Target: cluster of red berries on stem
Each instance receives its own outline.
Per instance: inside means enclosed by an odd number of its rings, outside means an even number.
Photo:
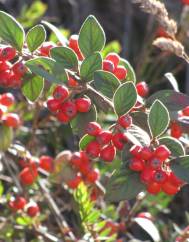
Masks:
[[[12,64],[10,61],[14,60],[16,56],[16,50],[12,47],[7,46],[5,47],[0,48],[0,85],[6,87],[14,87],[12,88],[20,87],[22,82],[22,78],[27,71],[27,69],[25,65],[24,66],[24,62],[19,60]]]
[[[34,217],[38,215],[40,211],[38,204],[32,201],[33,202],[27,202],[27,200],[22,196],[18,196],[16,197],[11,197],[10,201],[9,202],[9,206],[12,210],[13,211],[15,212],[23,210],[26,211],[27,215],[31,217]]]
[[[91,101],[90,99],[85,97],[81,97],[73,99],[70,98],[70,93],[67,87],[59,85],[57,86],[56,86],[53,93],[53,97],[49,98],[47,101],[47,106],[50,111],[54,113],[59,121],[63,123],[67,123],[73,119],[77,114],[78,112],[81,113],[85,113],[89,111],[91,107]]]
[[[14,105],[15,101],[14,96],[10,93],[5,93],[0,95],[0,118],[3,125],[10,127],[17,128],[20,124],[20,119],[18,115],[16,113],[8,112],[8,108],[9,108]]]
[[[147,191],[151,194],[157,194],[161,191],[169,195],[173,195],[177,193],[181,189],[179,188],[183,185],[183,181],[181,180],[174,174],[169,165],[169,158],[171,154],[170,150],[164,145],[160,145],[153,150],[149,147],[142,147],[137,145],[131,146],[130,152],[133,157],[129,160],[129,168],[133,171],[140,172],[140,178],[141,182],[145,184]]]

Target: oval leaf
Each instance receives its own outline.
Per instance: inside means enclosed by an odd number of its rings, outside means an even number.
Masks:
[[[119,87],[120,83],[116,76],[109,72],[100,70],[94,73],[94,80],[93,85],[95,88],[97,90],[106,96],[110,98],[112,98],[117,88]]]
[[[169,119],[169,114],[167,109],[164,105],[163,103],[158,100],[156,100],[152,105],[149,113],[148,120],[149,125],[152,137],[154,138],[159,136],[164,133],[167,128],[169,124],[170,118]]]
[[[88,57],[82,62],[80,70],[80,74],[82,81],[86,82],[90,81],[94,79],[94,72],[98,70],[102,69],[102,58],[100,53],[98,52]]]
[[[78,66],[78,59],[75,53],[71,48],[65,47],[56,47],[51,49],[51,57],[63,65],[64,68],[70,69],[77,68]]]
[[[177,176],[181,179],[188,183],[189,183],[189,155],[187,156],[182,156],[177,158],[170,161],[171,168],[175,174]]]
[[[131,170],[122,170],[118,172],[114,173],[108,182],[107,186],[105,186],[106,190],[105,200],[111,202],[118,202],[124,200],[130,200],[136,197],[141,191],[145,190],[145,188],[144,184],[141,183],[138,173],[130,171]]]
[[[101,51],[103,48],[105,44],[105,34],[102,27],[101,26],[97,20],[93,15],[90,15],[85,21],[82,26],[80,30],[79,37],[79,47],[81,51],[85,57],[89,56],[95,52],[97,51]]]
[[[135,87],[133,83],[132,82],[128,82],[123,84],[122,84],[116,91],[113,98],[114,106],[116,112],[118,116],[120,116],[127,113],[135,106],[137,99],[137,92]]]
[[[87,134],[85,135],[80,139],[79,146],[81,150],[84,150],[89,143],[94,140],[95,140],[95,137],[93,136],[91,136]]]
[[[41,25],[37,25],[35,26],[29,30],[26,36],[26,40],[28,47],[28,49],[32,52],[39,48],[45,40],[46,38],[46,32],[43,26]]]
[[[172,137],[166,136],[168,137],[163,137],[158,140],[162,145],[166,145],[169,150],[171,151],[171,155],[175,157],[181,156],[185,155],[185,151],[183,146],[181,142],[176,139]]]
[[[0,38],[1,38],[19,51],[21,51],[24,43],[25,37],[25,35],[23,27],[17,22],[15,18],[14,18],[10,15],[2,11],[0,11]]]
[[[30,101],[33,102],[37,100],[41,94],[43,90],[44,85],[44,81],[42,77],[38,76],[29,76],[31,77],[26,76],[26,80],[22,83],[24,83],[22,87],[22,92],[25,97]]]
[[[189,96],[186,95],[182,93],[171,90],[165,90],[157,92],[148,98],[146,102],[147,107],[151,107],[149,106],[157,99],[161,101],[167,108],[168,110],[173,111],[177,111],[181,110],[187,106],[189,105]]]
[[[120,65],[123,65],[127,70],[127,75],[125,81],[131,81],[135,83],[136,83],[136,77],[135,72],[133,68],[130,63],[126,60],[122,58],[120,60]]]

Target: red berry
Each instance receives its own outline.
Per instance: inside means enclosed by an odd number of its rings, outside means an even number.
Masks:
[[[126,135],[125,135],[122,133],[117,133],[113,135],[112,140],[112,141],[114,145],[118,150],[122,150],[126,141],[127,141]]]
[[[9,87],[19,88],[21,86],[22,82],[21,77],[20,76],[13,73],[9,76],[9,77],[7,81],[7,84],[5,84]]]
[[[68,86],[71,87],[75,87],[79,85],[77,81],[71,77],[69,75],[68,82]]]
[[[152,152],[150,148],[148,147],[142,147],[141,151],[140,152],[140,157],[144,160],[149,160],[152,156]]]
[[[149,167],[145,167],[143,171],[141,172],[140,177],[141,181],[145,183],[150,183],[148,182],[152,181],[153,176],[155,171]]]
[[[118,120],[119,126],[120,124],[123,128],[127,128],[131,126],[132,122],[132,117],[130,115],[126,114],[121,116],[118,118]]]
[[[112,62],[109,60],[105,60],[103,61],[103,65],[102,69],[105,71],[113,72],[114,70],[114,66],[113,62]]]
[[[153,181],[158,183],[163,184],[167,181],[168,177],[167,173],[165,171],[161,170],[156,170],[153,175]]]
[[[170,150],[164,145],[159,145],[161,146],[158,146],[154,152],[154,156],[162,161],[164,161],[169,158],[169,157],[171,154]]]
[[[137,215],[138,218],[143,218],[153,221],[154,219],[151,214],[152,213],[146,212],[142,212],[138,214]],[[158,185],[159,185],[159,184],[158,183]]]
[[[15,100],[14,96],[10,93],[5,93],[1,95],[0,98],[0,103],[5,106],[9,107],[13,105],[15,101]]]
[[[86,129],[86,133],[92,136],[98,136],[102,130],[101,125],[96,122],[91,122],[89,123],[88,124]]]
[[[132,158],[129,162],[129,168],[134,171],[140,171],[144,170],[145,166],[145,162],[143,160],[135,158]]]
[[[27,202],[25,198],[23,197],[16,197],[16,198],[13,202],[12,200],[13,209],[17,211],[18,210],[20,210],[24,208]]]
[[[178,186],[173,185],[173,184],[168,181],[167,181],[163,184],[162,188],[163,192],[169,195],[175,195],[179,190]]]
[[[0,72],[0,85],[7,87],[10,86],[10,82],[11,74],[10,70],[8,70]]]
[[[179,178],[172,172],[169,174],[169,179],[170,183],[171,183],[176,186],[180,186],[184,184],[184,181]]]
[[[88,98],[79,98],[75,100],[76,107],[78,112],[80,112],[85,113],[89,111],[91,107],[91,100]]]
[[[149,91],[149,90],[148,86],[146,82],[138,82],[140,83],[136,84],[136,87],[138,95],[142,97],[146,97],[148,95]]]
[[[171,136],[178,139],[182,136],[182,129],[178,123],[176,122],[172,122],[170,126],[171,132]]]
[[[61,105],[61,110],[64,114],[70,118],[74,118],[76,116],[77,112],[76,106],[75,103],[70,100],[69,100],[65,102]]]
[[[38,175],[37,169],[34,167],[28,167],[24,168],[20,173],[19,176],[20,180],[23,185],[32,185],[35,181]]]
[[[189,5],[189,0],[182,0],[182,3],[185,5]]]
[[[140,153],[142,149],[142,147],[137,145],[133,145],[130,150],[130,152],[133,156],[137,158],[141,158],[140,155]]]
[[[162,161],[159,159],[155,157],[151,158],[148,162],[148,166],[155,170],[156,170],[160,169],[162,165]]]
[[[57,101],[62,102],[69,96],[69,92],[68,89],[64,86],[58,85],[54,90],[53,95],[54,99],[59,100]]]
[[[99,156],[100,152],[100,146],[98,142],[96,141],[92,141],[87,145],[86,150],[87,154],[88,154],[94,158]]]
[[[35,217],[40,211],[39,206],[37,204],[34,204],[30,205],[27,209],[27,214],[31,217]]]
[[[100,154],[100,158],[105,161],[110,162],[114,160],[116,154],[116,150],[114,146],[112,145],[108,145],[106,146],[101,150]]]
[[[183,115],[188,116],[189,116],[189,106],[185,107],[182,111]]]
[[[114,65],[114,67],[117,67],[118,63],[119,65],[120,58],[118,54],[114,53],[110,53],[106,56],[105,60],[111,61]]]
[[[151,194],[158,194],[161,190],[161,184],[160,184],[156,182],[150,182],[147,186],[147,191]]]
[[[110,131],[101,131],[97,137],[96,139],[100,145],[105,145],[109,143],[111,141],[112,137],[112,132]]]
[[[87,175],[86,180],[90,183],[95,183],[99,178],[99,171],[96,169],[89,171],[89,173]]]
[[[76,189],[82,180],[80,175],[77,175],[76,177],[72,179],[67,182],[68,187],[72,189]]]
[[[52,42],[44,42],[40,48],[39,49],[40,55],[45,56],[49,56],[50,55],[50,51],[53,47],[57,46]]]
[[[83,59],[82,53],[81,52],[79,48],[78,39],[79,36],[77,35],[71,35],[69,39],[69,47],[74,50],[77,55],[79,60],[82,61]]]
[[[9,127],[17,128],[20,124],[20,119],[18,115],[13,113],[8,113],[4,116],[3,117],[3,121],[4,125],[8,126]]]
[[[26,67],[22,61],[15,63],[12,67],[12,71],[13,71],[15,75],[17,75],[21,77],[22,76],[27,72],[27,68]]]
[[[11,63],[7,61],[3,61],[1,62],[0,60],[0,72],[5,71],[11,69]]]
[[[57,119],[61,122],[65,124],[66,124],[70,121],[70,117],[67,116],[64,112],[60,111],[56,114]]]
[[[0,51],[0,61],[8,61],[14,59],[16,55],[16,49],[12,47],[4,47],[6,48],[2,48]]]
[[[52,112],[56,112],[60,109],[61,103],[60,101],[53,98],[49,98],[47,101],[47,105],[48,109]]]
[[[125,79],[127,74],[127,69],[123,66],[117,65],[119,66],[115,67],[114,72],[113,72],[116,77],[121,81]]]
[[[72,165],[78,168],[81,166],[82,162],[81,156],[80,152],[74,152],[72,155],[71,160],[72,161],[70,161]]]
[[[48,172],[52,173],[53,171],[54,166],[53,165],[53,158],[49,156],[41,156],[39,160],[39,164],[40,168],[41,168]]]

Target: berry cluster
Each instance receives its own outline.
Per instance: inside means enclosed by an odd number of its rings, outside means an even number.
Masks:
[[[18,197],[11,197],[10,201],[9,202],[9,206],[12,210],[12,211],[16,212],[21,210],[26,211],[27,215],[31,217],[34,217],[38,215],[40,211],[39,207],[36,202],[30,201],[32,202],[27,202],[27,201],[24,197],[20,196],[16,196]]]
[[[87,154],[92,158],[95,158],[100,157],[100,159],[105,160],[103,161],[109,162],[113,161],[116,155],[116,149],[118,150],[122,150],[124,146],[124,145],[128,140],[126,136],[122,131],[123,127],[124,129],[129,128],[132,123],[132,117],[126,114],[118,118],[118,121],[116,126],[115,127],[113,132],[112,132],[108,130],[107,131],[102,129],[100,125],[96,122],[90,122],[87,127],[85,132],[89,135],[94,137],[94,140],[87,144],[86,149]]]
[[[59,121],[63,123],[67,123],[76,116],[78,112],[81,113],[85,113],[89,111],[91,107],[91,101],[89,98],[81,97],[74,99],[70,98],[70,93],[67,87],[59,85],[57,86],[56,86],[53,93],[53,97],[49,98],[47,102],[47,106],[50,111],[54,113]]]
[[[118,54],[114,53],[109,53],[105,58],[105,60],[103,60],[103,70],[108,71],[112,73],[121,81],[125,80],[125,79],[127,75],[127,70],[123,65],[119,65],[120,61],[120,56]]]
[[[131,147],[130,152],[133,157],[129,162],[129,168],[134,171],[140,172],[140,179],[146,186],[147,191],[152,194],[156,194],[162,191],[169,195],[173,195],[177,193],[182,185],[183,185],[183,181],[182,181],[171,171],[168,160],[171,154],[170,150],[164,145],[159,146],[153,150],[149,147],[143,147],[135,145]]]
[[[14,113],[10,112],[8,112],[8,108],[9,108],[14,105],[15,101],[14,96],[10,93],[5,93],[1,95],[0,96],[0,118],[3,125],[10,127],[17,128],[20,124],[20,119],[18,115]]]
[[[13,47],[5,46],[7,47],[0,48],[0,85],[6,87],[11,87],[15,88],[16,87],[20,87],[21,85],[22,78],[27,71],[27,69],[23,61],[19,61],[19,60],[13,64],[10,61],[14,60],[16,56],[16,51]]]

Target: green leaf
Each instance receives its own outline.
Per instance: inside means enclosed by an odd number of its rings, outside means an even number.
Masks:
[[[185,155],[185,151],[183,146],[181,142],[179,140],[172,137],[166,136],[167,137],[163,137],[158,140],[162,145],[166,145],[167,147],[171,152],[171,156],[172,156],[176,157]]]
[[[159,91],[154,94],[147,99],[146,102],[147,107],[150,107],[153,102],[157,99],[161,101],[167,108],[170,111],[177,111],[181,110],[187,106],[188,104],[189,106],[189,96],[182,93],[171,90],[162,90],[164,91]]]
[[[42,23],[48,27],[52,32],[53,30],[53,32],[56,36],[60,43],[64,46],[66,45],[68,41],[67,40],[64,36],[59,29],[50,23],[46,21],[42,21]]]
[[[32,52],[39,48],[45,40],[46,38],[46,32],[43,26],[41,25],[37,25],[35,26],[29,30],[26,36],[26,40],[28,47],[28,49]]]
[[[113,98],[114,106],[116,112],[118,116],[120,116],[127,113],[135,106],[137,99],[137,92],[135,87],[133,83],[132,82],[128,82],[123,84],[122,84],[116,91]]]
[[[67,82],[68,78],[64,68],[62,68],[61,64],[56,62],[50,58],[46,57],[38,57],[34,59],[32,59],[30,60],[25,63],[28,68],[29,68],[31,72],[44,78],[44,79],[49,81],[49,82],[62,84],[63,82]]]
[[[44,85],[44,81],[42,77],[38,76],[27,76],[27,81],[26,79],[23,83],[22,90],[23,95],[30,101],[33,102],[37,100],[41,94],[43,90]]]
[[[14,47],[19,51],[21,51],[24,43],[25,37],[25,35],[23,27],[17,22],[15,18],[14,18],[10,15],[2,11],[0,11],[0,24],[1,22],[0,29],[0,38],[1,38],[6,42],[10,44],[10,45]]]
[[[25,217],[17,217],[16,219],[16,223],[23,226],[27,226],[31,224],[32,224],[33,221],[31,217],[27,216],[23,216]]]
[[[102,69],[102,58],[100,53],[98,52],[97,52],[88,57],[82,62],[80,70],[80,74],[82,81],[87,82],[93,80],[94,76],[94,72],[98,70]]]
[[[177,158],[170,161],[170,164],[171,168],[175,174],[177,176],[181,179],[188,183],[189,183],[189,155],[185,156],[182,156]]]
[[[130,114],[132,118],[134,126],[135,125],[136,125],[141,128],[149,134],[150,134],[150,130],[148,124],[148,115],[146,113],[139,111],[135,111],[137,112],[133,112]]]
[[[89,143],[94,140],[95,140],[95,137],[93,136],[91,136],[87,134],[85,135],[80,139],[79,146],[81,150],[84,150],[88,144]]]
[[[4,189],[3,183],[0,181],[0,197],[3,195]]]
[[[97,20],[93,15],[90,15],[85,21],[82,26],[80,30],[79,37],[79,47],[84,56],[87,57],[93,54],[94,52],[102,50],[105,44],[105,34],[102,27],[101,26]]]
[[[56,47],[52,49],[51,50],[51,57],[57,61],[57,62],[61,63],[64,68],[69,69],[73,69],[73,68],[77,69],[78,65],[78,60],[77,56],[74,51],[70,48],[66,47]]]
[[[119,87],[120,83],[116,76],[109,72],[100,70],[99,71],[95,71],[94,76],[94,80],[93,85],[95,88],[97,90],[106,96],[110,98],[112,98],[117,88]]]
[[[2,125],[0,125],[0,138],[1,136],[0,145],[0,151],[6,151],[10,146],[12,142],[13,138],[13,132],[12,128]]]
[[[105,186],[106,190],[105,200],[109,202],[118,202],[124,200],[130,200],[136,197],[141,191],[145,190],[145,186],[142,182],[141,184],[140,178],[138,173],[130,171],[131,170],[122,169],[121,171],[115,172],[108,182],[106,188]]]
[[[154,138],[159,136],[165,132],[169,124],[170,119],[169,117],[169,113],[167,109],[161,101],[157,100],[155,100],[150,109],[149,115],[148,117],[148,121],[152,137]]]
[[[127,75],[125,81],[130,81],[136,83],[136,77],[135,72],[133,68],[130,63],[126,60],[122,58],[120,58],[120,62],[119,64],[124,66],[127,70]]]
[[[71,125],[73,133],[78,134],[81,138],[85,133],[86,127],[89,122],[96,121],[97,115],[95,106],[94,105],[90,108],[92,109],[87,113],[81,113],[77,114],[77,116],[71,121]]]

